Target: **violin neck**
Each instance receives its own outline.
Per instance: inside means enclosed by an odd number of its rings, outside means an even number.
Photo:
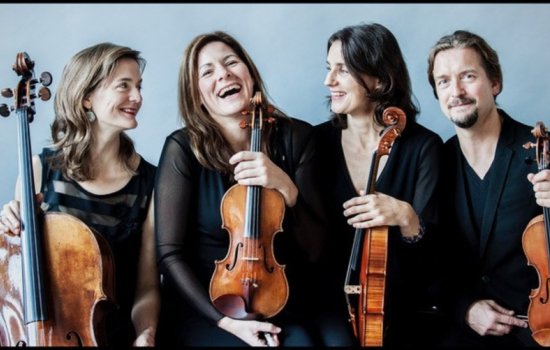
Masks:
[[[18,136],[19,172],[21,175],[21,241],[23,296],[24,303],[25,321],[27,323],[46,320],[46,305],[43,280],[42,261],[42,245],[36,213],[35,194],[29,124],[29,113],[27,107],[17,109],[18,123]]]
[[[249,238],[258,239],[260,230],[259,224],[261,192],[261,186],[248,186],[246,199],[245,228],[244,236]],[[253,123],[251,134],[251,141],[250,152],[261,152],[261,126],[260,122],[261,118],[261,113],[257,113],[254,117],[256,119]]]

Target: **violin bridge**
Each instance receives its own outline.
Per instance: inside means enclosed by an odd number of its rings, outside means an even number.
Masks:
[[[361,286],[359,285],[345,285],[344,288],[345,293],[348,294],[360,294],[361,292]]]

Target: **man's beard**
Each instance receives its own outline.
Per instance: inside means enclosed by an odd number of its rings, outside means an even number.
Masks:
[[[478,110],[476,109],[475,111],[468,115],[462,120],[458,120],[451,117],[451,121],[458,127],[463,129],[467,129],[473,126],[477,121],[479,116],[478,114]]]

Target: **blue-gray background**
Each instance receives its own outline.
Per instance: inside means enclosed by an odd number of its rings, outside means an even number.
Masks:
[[[143,106],[138,116],[139,127],[129,132],[135,141],[137,149],[149,162],[157,163],[165,136],[181,126],[177,111],[177,76],[183,50],[192,38],[199,34],[215,30],[223,30],[232,34],[243,44],[258,66],[274,103],[293,116],[317,124],[326,120],[329,113],[325,103],[326,89],[323,84],[326,71],[326,41],[330,34],[344,26],[362,23],[377,22],[389,28],[397,38],[408,65],[415,95],[421,107],[419,122],[440,134],[444,140],[453,134],[453,127],[440,110],[427,80],[426,59],[429,49],[440,37],[457,29],[467,29],[482,35],[499,53],[504,75],[504,90],[496,101],[512,116],[530,125],[541,119],[550,124],[550,47],[550,4],[271,4],[0,4],[0,88],[15,87],[19,79],[11,68],[18,52],[26,51],[36,63],[35,72],[50,71],[54,79],[51,89],[54,93],[63,68],[71,56],[86,47],[106,40],[140,50],[148,62],[143,77]],[[9,117],[0,119],[0,204],[13,198],[17,171],[17,131],[16,118],[14,113]],[[53,118],[53,98],[47,102],[37,101],[37,116],[31,127],[33,154],[49,143],[49,126]],[[0,103],[7,103],[7,99],[0,97]]]

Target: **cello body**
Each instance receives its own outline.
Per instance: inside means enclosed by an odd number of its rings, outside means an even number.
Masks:
[[[18,140],[19,172],[21,179],[21,200],[20,209],[21,231],[19,236],[4,234],[0,235],[0,346],[95,346],[108,344],[101,324],[114,299],[114,261],[111,250],[106,240],[75,217],[62,213],[40,214],[36,207],[29,125],[35,114],[34,98],[38,96],[44,101],[49,99],[51,95],[48,89],[44,87],[35,94],[35,86],[38,82],[32,69],[35,64],[25,52],[18,53],[13,69],[22,77],[15,91],[3,88],[2,97],[14,97],[18,120]],[[51,83],[51,75],[45,71],[39,80],[45,87]],[[9,115],[9,109],[4,105],[0,105],[0,114],[5,117]]]
[[[109,271],[114,271],[114,261],[107,242],[103,237],[96,233],[78,219],[68,214],[51,212],[44,215],[42,224],[45,283],[47,288],[46,303],[50,316],[47,321],[25,324],[22,299],[21,252],[21,237],[9,235],[0,235],[0,279],[0,294],[3,300],[0,312],[0,346],[30,345],[51,346],[99,346],[107,343],[101,322],[112,306],[109,302],[114,296],[114,275]]]

